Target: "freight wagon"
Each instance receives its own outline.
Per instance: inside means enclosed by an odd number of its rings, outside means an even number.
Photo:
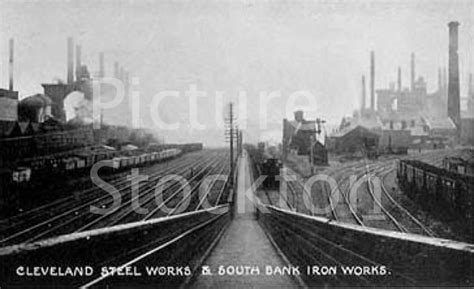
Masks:
[[[400,160],[398,165],[397,176],[401,189],[411,198],[430,207],[446,208],[450,213],[460,215],[467,219],[473,219],[474,201],[474,177],[453,172],[415,160]]]

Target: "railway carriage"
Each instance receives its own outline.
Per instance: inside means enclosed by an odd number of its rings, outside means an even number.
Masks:
[[[76,154],[75,157],[79,158],[84,162],[84,166],[85,168],[92,167],[94,164],[94,156],[92,154],[88,153],[85,153],[81,154]]]
[[[32,175],[38,173],[40,176],[54,174],[56,173],[69,175],[79,170],[83,171],[87,168],[91,168],[96,163],[105,160],[112,162],[112,169],[107,171],[115,171],[135,166],[150,164],[160,161],[164,161],[179,155],[184,151],[180,147],[190,151],[202,149],[202,144],[190,144],[189,146],[183,145],[174,145],[164,146],[165,149],[159,152],[155,151],[145,152],[139,155],[123,156],[119,156],[118,152],[110,150],[98,150],[79,152],[68,155],[45,156],[32,159],[16,170],[10,171],[6,174],[7,178],[16,182],[29,182]]]
[[[84,159],[77,157],[73,157],[76,161],[76,168],[78,169],[82,169],[86,167],[86,163]]]
[[[120,160],[120,168],[124,168],[128,165],[129,161],[129,158],[127,157],[121,157]]]
[[[122,158],[120,157],[116,157],[112,159],[112,168],[115,170],[119,170],[121,168],[121,164]]]
[[[151,161],[153,162],[157,161],[157,159],[158,153],[156,152],[152,152],[151,155]]]
[[[27,167],[18,167],[12,171],[12,178],[13,182],[18,183],[22,183],[29,182],[31,177],[31,168]]]
[[[71,158],[67,157],[69,158],[66,158],[62,159],[62,163],[63,167],[66,171],[70,171],[76,169],[76,163],[75,159]]]
[[[280,184],[278,178],[280,174],[280,170],[282,166],[281,162],[277,159],[273,158],[267,158],[262,162],[260,166],[260,170],[261,174],[265,176],[265,179],[263,183],[263,187],[269,189],[278,189]]]
[[[430,206],[436,206],[443,209],[447,209],[450,213],[462,215],[464,217],[471,219],[473,215],[474,203],[474,178],[467,175],[463,175],[430,165],[419,161],[411,160],[401,160],[398,165],[398,178],[400,183],[400,187],[412,198]]]

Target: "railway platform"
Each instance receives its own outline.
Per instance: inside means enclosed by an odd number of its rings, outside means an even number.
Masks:
[[[191,288],[225,288],[229,287],[236,288],[294,288],[298,287],[296,283],[291,276],[279,274],[267,274],[266,268],[283,268],[285,264],[276,251],[265,234],[263,230],[255,218],[255,208],[252,201],[245,197],[245,193],[251,186],[251,178],[248,157],[244,150],[244,152],[238,163],[237,190],[237,199],[246,201],[241,201],[236,203],[236,212],[235,217],[207,260],[204,262],[203,266],[208,266],[212,275],[200,275],[192,285]]]

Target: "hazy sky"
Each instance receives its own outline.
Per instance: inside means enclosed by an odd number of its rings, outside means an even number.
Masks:
[[[155,112],[168,121],[181,120],[181,129],[163,132],[167,140],[192,141],[200,140],[212,145],[222,144],[224,138],[222,129],[215,127],[214,91],[222,91],[226,100],[237,97],[240,90],[247,91],[247,139],[251,141],[269,138],[278,139],[286,101],[291,93],[302,90],[310,91],[316,98],[316,108],[310,107],[310,116],[322,117],[332,123],[338,123],[342,116],[351,114],[360,102],[360,76],[366,73],[368,85],[369,51],[374,49],[376,57],[376,88],[388,87],[390,81],[396,81],[397,67],[402,66],[403,86],[409,85],[410,52],[416,53],[417,75],[422,75],[428,83],[428,91],[436,90],[438,67],[447,66],[448,46],[448,21],[459,20],[459,49],[461,80],[461,96],[466,95],[468,72],[474,72],[474,1],[251,1],[63,1],[16,1],[0,0],[0,86],[7,87],[8,75],[8,38],[15,38],[15,86],[22,97],[43,91],[40,84],[66,78],[66,37],[71,36],[82,45],[83,61],[94,74],[98,69],[98,52],[105,52],[107,74],[111,76],[113,61],[117,60],[139,79],[141,125],[159,130],[152,122],[150,104],[154,95],[163,90],[178,90],[181,94],[181,98],[171,98]],[[189,110],[185,92],[192,83],[209,96],[198,100],[198,119],[208,128],[203,131],[192,129],[187,122]],[[270,101],[268,118],[271,123],[265,130],[260,127],[259,91],[282,91],[282,96]],[[122,123],[128,119],[126,103],[112,111],[105,111],[105,122]]]

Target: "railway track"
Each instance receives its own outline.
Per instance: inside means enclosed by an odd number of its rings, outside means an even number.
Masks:
[[[276,232],[284,236],[292,236],[299,245],[294,255],[291,255],[291,259],[295,260],[296,264],[310,264],[318,266],[334,266],[338,267],[355,265],[356,266],[369,266],[380,267],[385,265],[371,259],[359,253],[350,246],[343,246],[338,242],[332,240],[324,234],[316,232],[312,226],[300,223],[296,227],[293,220],[277,215],[278,221],[274,220],[270,221],[269,227],[266,226],[266,230]],[[318,282],[323,283],[317,285],[322,287],[329,286],[336,284],[339,286],[374,286],[381,283],[376,283],[364,275],[342,276],[337,275],[318,276]],[[401,273],[395,268],[386,267],[395,278],[399,278],[404,280],[404,284],[416,284],[416,281],[410,276]],[[292,254],[292,250],[287,249],[287,253]]]
[[[53,232],[57,232],[58,235],[62,233],[67,233],[73,230],[73,226],[78,222],[85,222],[98,216],[90,212],[90,206],[94,205],[98,207],[104,208],[112,203],[109,194],[105,194],[102,190],[96,187],[95,193],[88,197],[85,202],[73,202],[61,207],[61,211],[54,207],[49,208],[49,210],[45,210],[45,214],[32,219],[29,218],[21,220],[20,224],[11,226],[7,232],[7,236],[0,241],[2,245],[35,240],[46,235],[51,236]],[[130,189],[131,180],[123,180],[118,185],[119,187],[118,191],[125,202],[130,196],[127,189]],[[187,167],[189,165],[187,161],[181,160],[167,167],[164,172],[168,173],[176,169]],[[155,172],[153,176],[158,176],[162,170]]]
[[[331,207],[331,213],[328,217],[334,220],[366,226],[377,227],[401,232],[418,234],[436,237],[434,233],[405,208],[394,199],[384,184],[386,176],[395,171],[394,162],[397,158],[389,158],[380,163],[361,163],[328,171],[336,181],[337,187],[331,189],[327,183],[322,184],[322,190],[324,193],[325,205]],[[378,212],[386,217],[379,221],[370,217],[364,219],[358,208],[355,208],[350,199],[351,184],[350,177],[351,172],[355,178],[353,182],[361,181],[361,178],[365,177],[366,187],[362,193],[368,195],[375,206],[381,209]],[[422,159],[426,159],[431,162],[440,162],[446,155],[431,154],[422,156]],[[381,197],[376,197],[374,191],[374,175],[379,176],[381,180],[380,185]],[[301,195],[306,192],[301,183],[290,187],[294,195]],[[309,214],[302,209],[298,209],[299,212]],[[318,199],[321,201],[321,192]],[[336,198],[335,194],[340,194]]]
[[[108,214],[103,215],[77,229],[76,232],[108,226],[116,225],[122,223],[137,221],[143,219],[145,220],[153,218],[158,211],[170,201],[170,199],[176,196],[181,189],[175,184],[169,185],[162,191],[162,195],[172,194],[169,198],[164,198],[162,202],[153,210],[153,205],[157,205],[154,201],[156,197],[155,193],[155,182],[164,174],[160,173],[152,180],[147,182],[138,195],[124,203],[118,208]],[[191,178],[188,182],[192,182],[198,177],[200,173],[219,162],[219,157],[213,157],[212,160],[203,166],[196,175]],[[151,212],[145,215],[136,214],[133,208],[132,202],[138,202],[141,196],[140,207],[143,209]],[[182,175],[189,169],[185,166],[178,172],[172,172],[177,175]],[[173,173],[168,171],[166,174]]]
[[[111,213],[106,215],[100,216],[93,214],[89,211],[90,205],[94,205],[104,208],[111,204],[110,196],[99,190],[85,194],[86,202],[78,204],[72,198],[65,198],[60,202],[54,202],[56,205],[61,204],[56,211],[54,205],[44,206],[40,209],[34,209],[33,212],[25,212],[24,219],[17,217],[17,223],[9,227],[2,231],[4,238],[0,240],[1,245],[15,244],[22,242],[29,242],[53,236],[58,235],[95,228],[103,227],[126,222],[137,220],[137,216],[132,215],[133,211],[130,207],[132,200],[130,192],[130,185],[126,185],[126,183],[131,184],[130,179],[125,182],[116,184],[120,187],[119,191],[122,197],[122,206]],[[202,155],[187,159],[177,161],[170,165],[167,164],[160,170],[155,171],[149,178],[147,185],[142,187],[139,197],[145,196],[150,203],[154,196],[153,191],[150,184],[158,180],[161,176],[172,173],[184,176],[189,169],[190,160],[194,167],[202,167],[201,172],[222,160],[222,152],[214,154],[210,159],[208,155]],[[47,211],[34,221],[30,216],[42,211]],[[154,218],[157,214],[148,214],[146,219]],[[162,192],[167,194],[172,190],[165,190]],[[97,197],[97,193],[102,193],[102,197]],[[168,202],[174,198],[169,198],[164,200]],[[143,195],[143,189],[147,189]],[[194,176],[199,176],[199,173]]]
[[[23,225],[29,226],[33,222],[37,222],[38,220],[50,218],[59,214],[65,211],[69,211],[72,207],[84,205],[85,206],[92,204],[99,199],[105,197],[104,192],[95,185],[91,184],[91,187],[83,191],[78,191],[74,192],[68,196],[44,205],[9,218],[1,222],[0,235],[5,235],[6,230],[9,230],[13,228],[19,228]],[[107,182],[113,185],[118,191],[122,191],[129,187],[131,180],[127,180],[125,173],[122,173]],[[191,154],[190,158],[187,156],[171,161],[173,166],[177,166],[189,162],[196,162],[200,159],[198,154]],[[152,174],[157,171],[171,167],[167,164],[161,163],[144,169],[144,174]]]
[[[435,233],[426,226],[412,214],[403,206],[392,197],[385,184],[385,179],[396,169],[393,167],[388,169],[383,167],[371,174],[379,177],[381,181],[379,183],[380,192],[382,193],[381,197],[385,199],[386,201],[375,199],[374,200],[384,213],[394,224],[401,232],[425,235],[432,237],[437,237]],[[368,186],[370,194],[374,197],[374,189],[373,178],[369,178]],[[385,202],[385,205],[381,204]]]

